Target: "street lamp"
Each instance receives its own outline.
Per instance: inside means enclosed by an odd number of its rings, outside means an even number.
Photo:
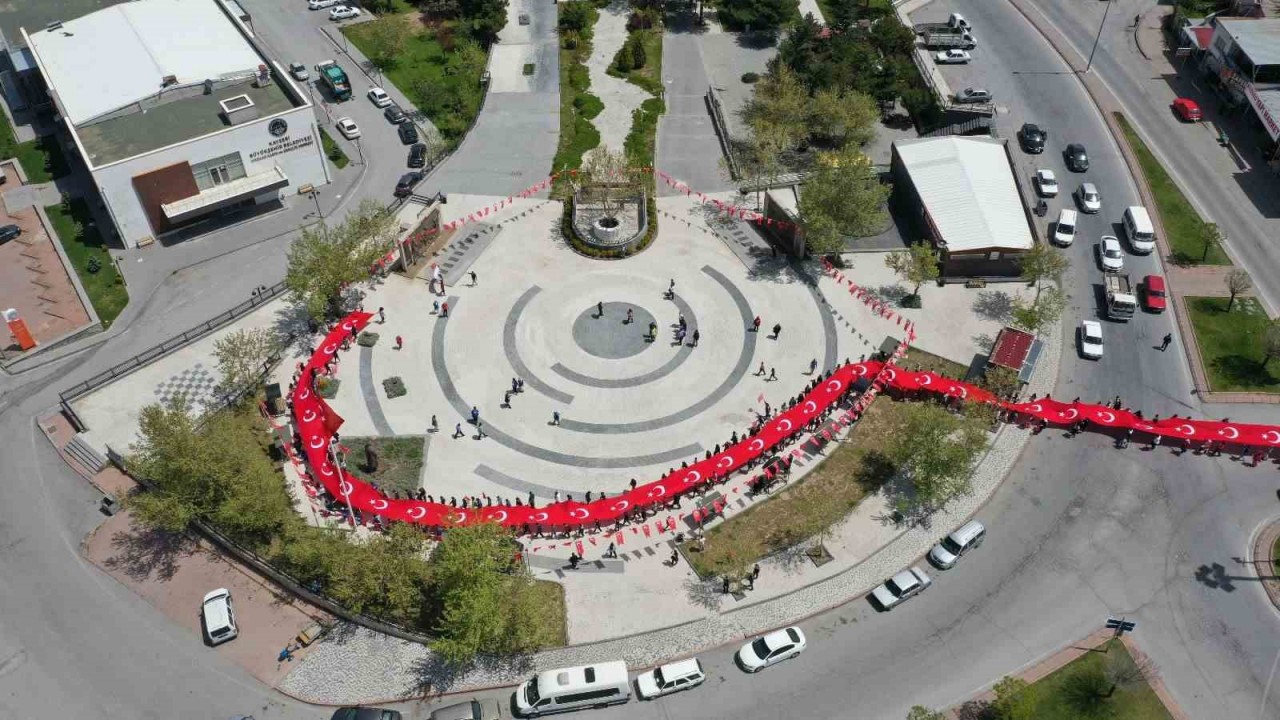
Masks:
[[[1100,39],[1110,8],[1113,3],[1112,0],[1107,0],[1104,15],[1098,29],[1093,46],[1090,53],[1084,73],[1089,73],[1094,55],[1096,52]]]
[[[313,187],[308,194],[311,199],[315,202],[317,215],[322,221],[324,218],[319,199],[319,190]]]
[[[342,493],[347,505],[349,514],[349,521],[353,529],[356,527],[356,522],[353,508],[350,501],[349,492],[344,491],[351,486],[350,481],[346,479],[345,474],[344,462],[341,466],[337,459],[336,443],[331,439],[329,445],[329,452],[331,463],[338,472],[339,484],[339,488]]]

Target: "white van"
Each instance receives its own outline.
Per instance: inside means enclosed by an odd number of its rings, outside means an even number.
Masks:
[[[1054,228],[1053,238],[1054,243],[1064,247],[1069,246],[1073,243],[1076,232],[1078,215],[1076,210],[1067,208],[1061,210]]]
[[[1155,250],[1155,244],[1154,227],[1146,209],[1141,206],[1130,206],[1124,210],[1122,220],[1126,236],[1134,254],[1150,254]]]
[[[613,661],[594,665],[565,668],[540,673],[519,687],[515,693],[515,704],[518,714],[523,717],[537,717],[542,715],[592,707],[601,707],[629,702],[630,696],[630,686],[627,667],[624,661]]]
[[[981,545],[985,535],[985,526],[977,520],[971,520],[946,537],[931,549],[928,555],[931,562],[941,569],[949,569],[955,565],[959,558],[970,550]]]

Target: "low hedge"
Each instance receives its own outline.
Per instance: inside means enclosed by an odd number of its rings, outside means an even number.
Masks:
[[[646,231],[639,244],[633,249],[602,249],[591,245],[579,237],[573,224],[572,199],[565,201],[562,216],[562,234],[571,248],[579,254],[596,259],[612,260],[630,257],[644,251],[653,241],[656,236],[658,226],[656,200],[651,194],[646,201],[648,220]]]

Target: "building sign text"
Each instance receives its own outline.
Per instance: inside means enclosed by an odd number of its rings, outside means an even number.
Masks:
[[[284,137],[270,141],[266,147],[249,153],[250,161],[254,162],[273,157],[299,149],[311,146],[314,142],[313,136],[309,134],[301,137]]]

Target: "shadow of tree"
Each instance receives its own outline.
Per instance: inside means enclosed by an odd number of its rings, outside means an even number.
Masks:
[[[103,563],[109,570],[122,571],[133,580],[140,581],[151,579],[167,582],[175,575],[181,560],[194,554],[199,546],[187,534],[166,532],[148,528],[135,524],[128,530],[119,531],[112,536],[111,543],[117,553]]]
[[[1237,386],[1254,387],[1265,387],[1280,384],[1280,379],[1271,374],[1266,366],[1254,359],[1240,355],[1233,354],[1218,357],[1211,360],[1210,365],[1225,381]]]
[[[982,333],[971,337],[971,341],[984,353],[989,353],[994,345],[994,339],[989,333]]]
[[[957,720],[996,720],[996,715],[995,710],[991,703],[984,701],[978,701],[970,700],[962,704],[956,711]]]
[[[911,294],[907,287],[900,283],[893,283],[895,284],[883,285],[874,290],[873,294],[879,299],[884,302],[896,304],[901,302],[904,298]]]
[[[722,596],[722,582],[716,578],[701,579],[695,576],[684,581],[683,586],[686,596],[693,604],[708,610],[718,610]]]
[[[997,322],[1006,323],[1012,318],[1013,304],[1013,298],[1009,293],[999,290],[984,290],[979,292],[972,306],[973,311],[980,317]]]

